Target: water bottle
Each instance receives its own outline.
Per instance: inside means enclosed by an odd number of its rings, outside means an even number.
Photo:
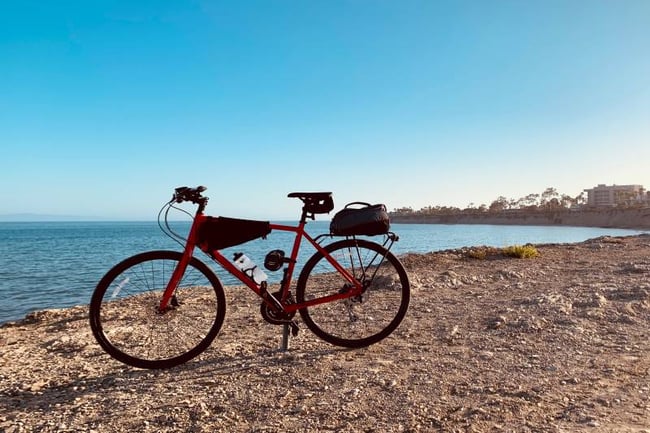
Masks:
[[[235,253],[233,259],[236,266],[249,277],[254,280],[257,284],[261,284],[262,282],[267,280],[267,276],[252,260],[242,253]]]

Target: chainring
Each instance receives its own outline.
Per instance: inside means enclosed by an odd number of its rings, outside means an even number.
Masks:
[[[277,312],[273,311],[265,302],[262,302],[260,306],[260,312],[264,320],[269,323],[277,325],[286,324],[292,320],[296,313],[295,311],[289,312],[291,313]],[[290,293],[288,298],[285,302],[285,304],[294,304],[295,302],[292,294]],[[271,294],[277,299],[281,299],[281,291],[279,291]]]

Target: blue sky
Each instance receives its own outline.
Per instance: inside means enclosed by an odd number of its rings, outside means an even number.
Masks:
[[[650,189],[650,2],[645,0],[479,1],[269,1],[55,1],[4,0],[0,5],[0,186],[2,190],[0,214],[29,213],[128,219],[152,219],[176,185],[207,185],[211,213],[231,216],[281,218],[297,216],[299,205],[285,196],[293,190],[333,191],[337,208],[356,200],[386,203],[390,209],[407,206],[488,204],[500,195],[513,199],[551,187],[573,196],[599,183],[641,184]]]

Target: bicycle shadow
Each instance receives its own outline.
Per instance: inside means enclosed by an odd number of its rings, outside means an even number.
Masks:
[[[198,360],[192,361],[176,368],[180,369],[213,375],[229,375],[235,373],[253,369],[259,369],[288,366],[295,367],[301,365],[308,365],[325,357],[347,352],[359,351],[359,349],[351,349],[339,347],[331,347],[333,348],[313,350],[306,352],[297,352],[283,351],[279,349],[262,349],[252,354],[235,356],[224,355],[217,353],[209,358],[204,357]]]
[[[32,373],[12,381],[4,381],[10,385],[0,389],[0,411],[39,412],[56,411],[58,407],[80,406],[92,400],[107,405],[111,395],[130,394],[136,399],[138,394],[151,393],[179,383],[200,392],[209,392],[210,387],[226,386],[229,378],[246,376],[257,383],[276,379],[278,370],[305,369],[326,358],[343,358],[341,354],[364,349],[350,349],[322,344],[317,340],[301,339],[296,349],[284,351],[272,346],[278,336],[264,329],[263,322],[250,324],[247,336],[240,335],[234,326],[224,331],[225,339],[215,341],[211,347],[198,357],[174,368],[162,370],[147,370],[130,367],[114,360],[97,345],[86,325],[87,317],[87,306],[66,311],[50,311],[36,314],[29,320],[34,332],[45,337],[36,345],[50,356],[58,358],[48,362],[51,371],[45,374],[38,363],[32,367],[26,363],[26,369],[34,368]],[[111,407],[127,407],[129,399],[110,400]],[[57,370],[55,366],[65,367]]]
[[[7,411],[50,411],[62,406],[73,405],[95,395],[109,395],[113,392],[118,393],[131,392],[136,399],[139,392],[150,392],[157,387],[163,386],[189,384],[208,389],[219,385],[220,381],[214,378],[232,377],[244,373],[259,372],[254,376],[255,380],[270,380],[275,377],[268,371],[282,367],[306,366],[324,358],[353,350],[335,347],[333,348],[312,350],[308,352],[284,352],[280,350],[262,349],[250,354],[225,355],[214,351],[209,355],[203,355],[197,359],[173,368],[160,370],[145,370],[126,366],[102,353],[86,355],[82,358],[88,363],[96,366],[111,362],[110,371],[98,375],[70,374],[67,379],[56,378],[57,383],[37,382],[24,389],[18,386],[0,389],[0,407]],[[111,401],[113,408],[125,407],[129,405],[129,400]]]

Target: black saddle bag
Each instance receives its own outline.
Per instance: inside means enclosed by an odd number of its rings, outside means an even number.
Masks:
[[[381,204],[372,205],[362,202],[354,202],[348,204],[345,208],[335,214],[330,225],[330,234],[340,236],[363,235],[371,236],[389,233],[390,225],[389,217],[385,205]],[[351,205],[361,205],[364,207],[358,208],[352,208]]]
[[[222,249],[237,245],[265,236],[271,232],[270,223],[267,221],[262,221],[239,219],[223,217],[206,217],[206,219],[201,225],[198,232],[198,241],[197,243],[202,250],[208,252]]]

